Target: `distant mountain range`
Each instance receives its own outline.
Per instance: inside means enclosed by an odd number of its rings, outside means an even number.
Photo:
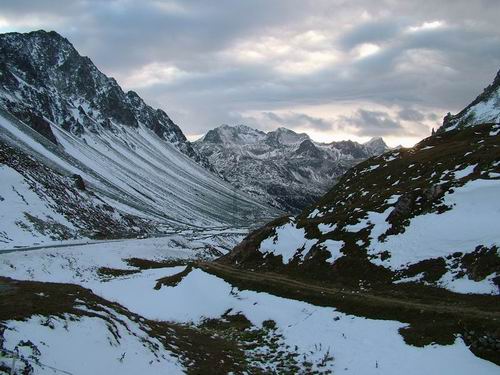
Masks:
[[[349,168],[370,157],[382,154],[389,148],[381,138],[374,138],[365,144],[349,141],[322,143],[312,141],[306,133],[299,134],[284,127],[267,133],[244,125],[231,126],[224,125],[209,131],[199,140],[193,143],[194,149],[207,159],[217,173],[239,189],[261,201],[288,212],[296,212],[306,207],[314,202],[334,185],[338,178]]]

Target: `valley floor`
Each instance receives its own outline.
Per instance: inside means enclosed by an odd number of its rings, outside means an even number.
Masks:
[[[231,249],[244,235],[243,231],[215,231],[175,234],[165,237],[107,242],[0,253],[0,343],[3,355],[0,361],[0,373],[9,373],[13,356],[18,374],[31,368],[34,373],[106,374],[245,373],[446,374],[498,374],[498,366],[473,354],[466,344],[467,339],[457,334],[443,341],[407,344],[413,337],[407,333],[411,324],[397,316],[349,309],[350,292],[309,286],[309,297],[300,294],[303,284],[285,281],[286,288],[275,287],[282,281],[206,262]],[[433,305],[420,301],[410,308],[421,310],[424,317],[433,319],[435,315],[425,315],[433,309],[450,308],[446,313],[478,314],[482,320],[497,319],[498,310],[495,305],[471,311],[466,298],[454,305],[444,303]],[[358,295],[359,299],[375,306],[377,296]],[[324,294],[331,295],[333,303],[325,303]]]

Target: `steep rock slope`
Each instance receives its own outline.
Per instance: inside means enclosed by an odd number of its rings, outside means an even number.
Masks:
[[[110,238],[127,237],[151,231],[151,220],[144,219],[116,210],[87,188],[79,175],[65,175],[58,173],[32,157],[8,145],[0,140],[0,209],[0,248],[17,246],[38,244],[49,241],[74,239],[79,237],[94,238]]]
[[[248,225],[276,215],[277,211],[259,203],[235,189],[202,166],[204,159],[193,150],[178,127],[167,120],[168,116],[147,106],[134,94],[123,94],[116,82],[100,73],[87,58],[81,57],[65,39],[54,33],[37,32],[25,34],[7,34],[0,36],[2,68],[0,91],[0,139],[4,150],[13,149],[2,154],[2,173],[9,177],[9,183],[2,186],[7,190],[20,189],[34,193],[32,203],[18,208],[21,218],[14,214],[3,217],[1,229],[5,238],[10,238],[13,245],[25,230],[25,239],[86,237],[89,232],[117,237],[128,226],[127,235],[145,231],[160,232],[168,228],[207,226]],[[86,189],[87,193],[78,192],[76,211],[90,209],[91,214],[72,219],[66,212],[67,202],[64,192],[73,175]],[[43,227],[55,227],[56,222],[67,228],[64,235],[44,233]],[[16,158],[38,161],[48,168],[42,175],[39,166],[31,162],[21,163],[11,170]],[[54,192],[50,194],[34,187],[52,180]],[[4,199],[0,204],[5,212],[15,210],[9,206],[11,200]],[[31,216],[46,222],[34,227]],[[45,215],[40,212],[39,207],[51,207],[51,211]],[[144,225],[135,226],[126,222],[126,217]],[[61,189],[57,194],[56,185],[59,180]],[[108,215],[101,215],[103,206]]]
[[[57,142],[48,122],[54,123],[76,136],[81,138],[88,133],[98,134],[105,129],[119,131],[122,126],[134,129],[144,126],[202,165],[208,167],[207,161],[196,153],[180,129],[163,110],[150,108],[134,91],[124,92],[115,80],[101,73],[88,57],[81,56],[69,41],[55,32],[46,32],[41,30],[24,34],[10,33],[0,35],[0,104],[11,113],[53,142]]]
[[[443,126],[437,131],[439,132],[484,123],[500,123],[500,72],[499,70],[493,82],[493,83],[488,86],[480,95],[465,108],[456,115],[452,115],[448,113],[444,120]]]
[[[284,127],[267,133],[243,125],[233,126],[223,125],[210,131],[201,139],[193,143],[194,147],[208,159],[218,173],[237,188],[262,201],[289,212],[297,212],[314,202],[325,193],[348,168],[374,155],[378,155],[387,150],[387,146],[381,138],[375,138],[365,144],[348,141],[325,144],[314,142],[305,134],[298,134]]]

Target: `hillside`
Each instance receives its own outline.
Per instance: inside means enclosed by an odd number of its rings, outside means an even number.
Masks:
[[[242,268],[278,272],[306,279],[338,283],[355,288],[382,288],[406,284],[433,286],[461,293],[500,294],[500,233],[498,225],[500,221],[500,123],[471,123],[467,126],[450,127],[449,115],[437,134],[425,139],[412,148],[390,151],[361,163],[347,172],[334,187],[315,204],[297,215],[280,218],[252,233],[229,254],[223,257],[220,262]],[[482,103],[495,103],[490,112],[492,119],[500,114],[497,95],[498,74],[493,85],[460,113],[466,113]]]
[[[244,125],[233,126],[223,125],[208,132],[204,137],[192,144],[202,156],[207,158],[217,173],[238,189],[243,191],[256,199],[288,212],[296,213],[315,202],[332,187],[342,174],[352,166],[372,156],[382,154],[388,147],[381,138],[375,138],[365,144],[360,144],[352,141],[334,142],[327,144],[312,141],[305,133],[298,134],[284,127],[267,133]]]
[[[123,128],[138,129],[142,127],[148,128],[160,138],[170,143],[203,166],[208,167],[206,160],[196,153],[180,129],[163,110],[150,107],[133,91],[124,92],[115,80],[103,74],[88,57],[80,55],[68,40],[54,31],[48,32],[41,30],[24,34],[16,33],[0,34],[0,106],[54,143],[58,143],[50,125],[55,124],[80,139],[108,130],[116,132]]]
[[[364,162],[347,172],[333,189],[315,205],[296,216],[283,217],[254,232],[221,261],[245,268],[269,270],[294,274],[301,277],[339,282],[358,287],[364,287],[409,282],[440,286],[459,292],[489,293],[498,294],[500,263],[498,248],[500,241],[498,226],[500,209],[497,198],[500,193],[500,125],[485,124],[477,127],[450,131],[424,140],[412,148],[389,152]]]

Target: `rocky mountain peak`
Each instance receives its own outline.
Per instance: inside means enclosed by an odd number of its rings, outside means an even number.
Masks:
[[[305,139],[305,140],[301,142],[299,146],[295,152],[296,155],[307,156],[315,158],[323,158],[324,156],[324,152],[318,147],[309,139]]]
[[[238,188],[258,199],[288,212],[295,212],[311,204],[329,189],[346,170],[357,163],[387,150],[387,146],[381,139],[365,145],[350,141],[336,142],[326,144],[315,142],[309,138],[307,134],[299,134],[287,128],[280,128],[267,133],[244,125],[234,126],[224,125],[209,131],[203,138],[193,143],[195,148],[209,160],[217,173]]]
[[[373,137],[368,141],[363,144],[372,155],[379,155],[385,152],[388,148],[387,144],[385,142],[382,137]]]
[[[266,136],[266,140],[268,144],[289,145],[299,143],[304,140],[309,139],[308,135],[304,133],[297,133],[292,130],[282,127],[281,127],[273,131],[268,132]]]
[[[50,124],[58,126],[78,137],[84,137],[87,132],[97,134],[101,132],[116,131],[122,126],[133,128],[143,126],[153,131],[157,136],[170,143],[205,167],[209,167],[208,162],[195,151],[180,129],[163,110],[152,108],[143,101],[138,94],[132,91],[125,93],[114,78],[108,77],[99,70],[88,57],[82,56],[67,39],[53,31],[48,32],[42,30],[28,33],[9,33],[0,35],[0,105],[9,112],[23,121],[36,130],[40,129],[40,120],[36,123],[30,119],[36,118],[48,122],[40,133],[50,140],[56,139],[50,130]]]
[[[203,142],[228,145],[238,145],[253,144],[262,139],[265,135],[265,133],[242,124],[233,126],[225,124],[220,126],[207,132],[207,133],[202,139]]]
[[[488,123],[500,123],[500,69],[496,75],[492,83],[485,88],[482,93],[475,98],[471,103],[456,115],[449,113],[444,117],[443,124],[438,130],[437,133],[465,127]]]

